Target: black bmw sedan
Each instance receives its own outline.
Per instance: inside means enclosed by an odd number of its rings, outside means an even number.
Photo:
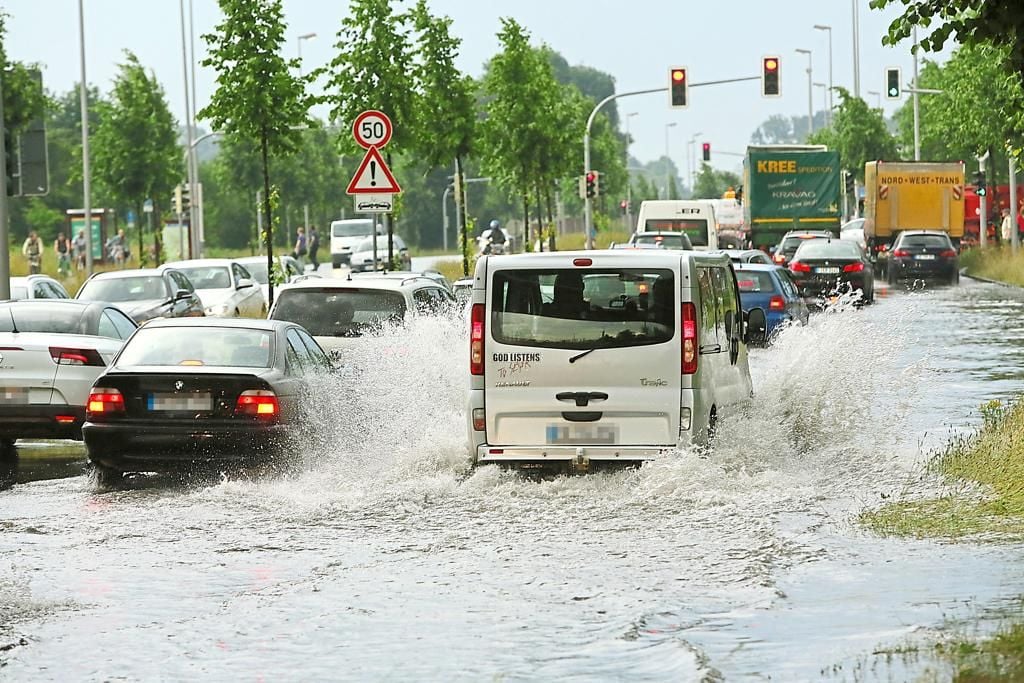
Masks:
[[[862,292],[861,302],[870,303],[874,298],[874,283],[871,264],[857,243],[849,240],[831,239],[815,239],[806,241],[799,246],[789,264],[790,273],[802,296],[806,299],[817,301],[845,292],[850,289]]]
[[[891,285],[903,278],[932,278],[953,284],[959,282],[959,264],[958,253],[948,234],[942,231],[905,231],[899,235],[889,255],[886,278]]]
[[[303,395],[310,377],[329,371],[332,366],[323,350],[302,327],[283,321],[195,318],[154,320],[134,333],[107,371],[96,379],[87,402],[83,435],[89,457],[102,484],[116,484],[124,472],[177,471],[195,464],[230,462],[259,462],[269,460],[285,446],[304,417]]]

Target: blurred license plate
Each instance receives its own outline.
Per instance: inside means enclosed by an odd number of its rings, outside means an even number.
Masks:
[[[815,268],[815,272],[821,274],[836,274],[840,273],[840,267],[819,267]]]
[[[23,405],[28,403],[28,398],[29,394],[27,389],[23,388],[0,388],[0,404],[13,405]]]
[[[916,260],[935,260],[936,256],[933,254],[922,254],[918,255],[914,255]]]
[[[173,394],[155,393],[149,395],[147,399],[147,409],[153,411],[212,411],[213,403],[211,393]]]
[[[597,445],[604,444],[611,445],[618,442],[618,428],[614,426],[591,424],[552,424],[546,428],[546,440],[548,444],[569,445]]]

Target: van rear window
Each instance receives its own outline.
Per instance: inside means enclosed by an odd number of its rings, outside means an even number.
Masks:
[[[672,270],[654,269],[575,269],[531,269],[498,271],[494,276],[491,295],[491,324],[493,337],[497,342],[512,345],[571,349],[614,348],[666,343],[674,337],[677,302],[675,281]]]
[[[685,232],[690,239],[693,246],[708,246],[708,222],[703,219],[646,219],[644,230],[649,232],[666,231]]]

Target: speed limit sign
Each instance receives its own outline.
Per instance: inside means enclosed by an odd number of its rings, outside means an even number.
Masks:
[[[391,138],[393,130],[392,123],[388,116],[378,110],[367,110],[358,115],[353,124],[353,136],[358,145],[366,149],[373,147],[379,148],[385,146]]]

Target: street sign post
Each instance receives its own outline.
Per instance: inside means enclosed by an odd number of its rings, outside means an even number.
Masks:
[[[383,220],[387,229],[388,241],[388,268],[393,258],[393,230],[389,214],[394,210],[395,196],[401,189],[379,150],[390,142],[393,132],[393,126],[389,117],[380,110],[367,110],[358,115],[353,122],[353,136],[357,144],[368,151],[356,171],[348,186],[346,193],[354,197],[354,206],[356,213],[384,214]],[[372,236],[373,260],[373,269],[377,271],[377,231],[373,230]]]

